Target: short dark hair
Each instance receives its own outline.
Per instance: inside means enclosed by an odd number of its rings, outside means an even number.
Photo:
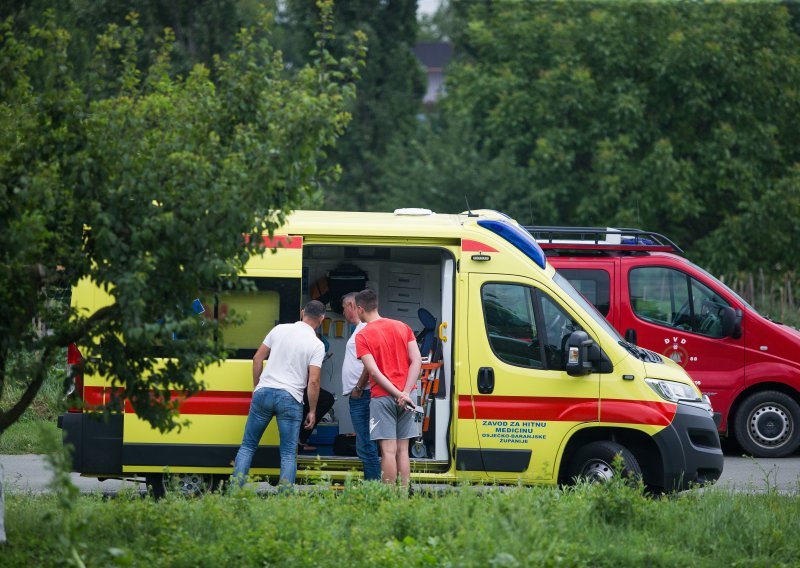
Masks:
[[[356,294],[355,299],[356,305],[363,308],[366,312],[371,312],[376,310],[378,306],[378,298],[376,292],[373,290],[368,288]]]
[[[308,317],[317,318],[324,318],[326,311],[324,304],[316,300],[311,300],[305,305],[304,310],[304,315]]]

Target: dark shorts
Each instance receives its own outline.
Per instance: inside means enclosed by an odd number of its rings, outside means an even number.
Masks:
[[[415,414],[398,406],[394,397],[390,396],[372,397],[370,404],[370,440],[397,440],[414,438],[418,436],[418,427],[415,421]],[[413,390],[410,396],[413,401],[417,395]]]

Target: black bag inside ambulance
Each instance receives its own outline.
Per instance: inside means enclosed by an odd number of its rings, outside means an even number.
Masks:
[[[354,433],[347,434],[340,434],[335,437],[333,447],[334,454],[342,456],[357,456],[356,445],[356,437]]]
[[[366,272],[352,264],[345,263],[340,265],[328,274],[328,285],[330,296],[331,310],[342,315],[343,311],[342,295],[343,296],[351,292],[359,292],[365,289],[368,277]]]

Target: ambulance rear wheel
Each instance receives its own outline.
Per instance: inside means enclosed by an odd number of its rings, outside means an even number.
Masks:
[[[800,444],[800,405],[791,397],[779,391],[763,391],[752,394],[744,400],[737,410],[734,422],[734,433],[737,441],[745,453],[755,457],[772,458],[784,457],[795,452]]]
[[[159,499],[172,492],[185,496],[195,496],[214,491],[218,489],[224,477],[207,474],[191,473],[170,474],[166,473],[148,474],[146,477],[146,483],[154,498]]]
[[[641,479],[642,475],[640,466],[634,455],[627,448],[615,442],[603,440],[589,443],[579,449],[572,457],[569,462],[567,479],[573,483],[579,480],[585,480],[589,482],[607,482],[619,476],[631,479]],[[618,472],[615,466],[615,461],[618,454],[621,458],[622,469]]]

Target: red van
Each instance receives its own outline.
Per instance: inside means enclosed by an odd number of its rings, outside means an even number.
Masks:
[[[574,285],[624,337],[626,341],[668,356],[684,367],[702,391],[710,397],[721,435],[732,435],[746,452],[757,457],[783,457],[794,453],[800,444],[800,332],[760,314],[724,283],[682,256],[683,251],[669,239],[659,234],[633,229],[531,226],[526,228],[536,237],[552,265]]]

